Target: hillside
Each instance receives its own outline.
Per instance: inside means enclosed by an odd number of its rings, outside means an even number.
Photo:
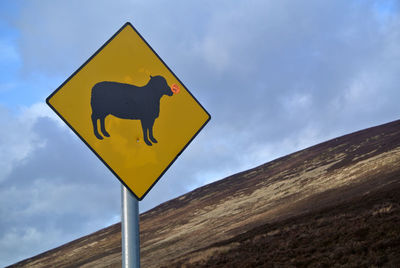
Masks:
[[[400,266],[400,140],[400,120],[357,132],[325,142],[199,188],[182,196],[164,203],[149,211],[140,215],[142,267],[255,267],[276,265],[293,266],[349,265],[354,266]],[[120,223],[92,234],[9,267],[121,267]]]

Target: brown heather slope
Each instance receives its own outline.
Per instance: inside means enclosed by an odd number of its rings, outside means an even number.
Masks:
[[[400,164],[400,120],[387,124],[367,129],[325,142],[197,189],[182,196],[164,203],[140,216],[142,267],[212,267],[331,266],[347,265],[356,267],[377,266],[400,267]],[[120,225],[116,224],[92,234],[11,266],[16,267],[121,267]]]

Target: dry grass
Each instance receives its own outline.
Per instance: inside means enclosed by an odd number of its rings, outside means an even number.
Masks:
[[[391,123],[340,137],[281,158],[248,171],[243,172],[205,186],[163,204],[141,215],[141,262],[143,267],[239,267],[264,267],[341,266],[347,264],[354,267],[391,265],[400,268],[398,255],[400,234],[399,228],[400,158],[400,120]],[[119,267],[121,253],[120,226],[116,225],[14,265],[17,267]]]

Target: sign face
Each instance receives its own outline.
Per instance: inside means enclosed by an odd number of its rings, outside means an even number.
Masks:
[[[126,24],[57,89],[46,99],[47,103],[82,140],[127,188],[140,200],[142,199],[210,119],[210,115],[193,96],[183,84],[134,28],[130,23]]]

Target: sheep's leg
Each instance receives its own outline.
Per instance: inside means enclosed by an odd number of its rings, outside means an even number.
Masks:
[[[103,138],[99,133],[97,127],[97,121],[98,119],[93,113],[91,117],[93,126],[94,134],[98,139],[102,140]]]
[[[105,126],[105,117],[101,117],[100,119],[100,123],[101,131],[102,132],[104,136],[109,137],[110,137],[109,133],[106,131]]]
[[[148,125],[149,126],[148,122],[144,120],[141,120],[142,129],[143,133],[143,137],[144,141],[148,146],[152,146],[151,142],[148,140],[147,131],[149,129]]]
[[[149,128],[149,136],[150,140],[154,143],[157,143],[157,140],[154,138],[153,133],[153,128],[155,119],[153,119],[149,125],[150,125]]]

